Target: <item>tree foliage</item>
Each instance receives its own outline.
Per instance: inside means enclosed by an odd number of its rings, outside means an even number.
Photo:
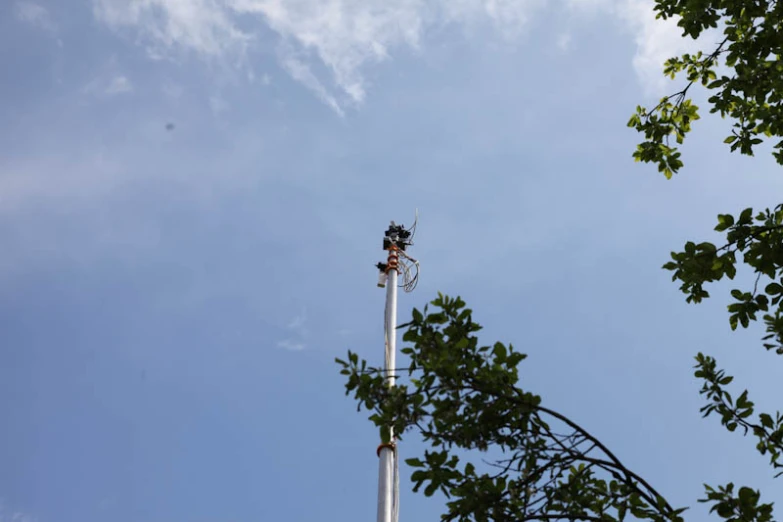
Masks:
[[[352,394],[360,410],[366,410],[384,437],[391,426],[400,440],[413,431],[430,445],[420,456],[407,459],[415,492],[423,488],[428,497],[440,490],[448,499],[442,520],[459,522],[579,520],[598,522],[621,522],[625,519],[682,522],[685,508],[675,508],[641,476],[624,465],[600,440],[570,418],[544,405],[539,396],[518,386],[518,366],[527,356],[504,343],[480,344],[477,334],[481,329],[461,299],[440,295],[430,303],[435,309],[414,310],[402,339],[410,344],[401,351],[409,357],[410,364],[402,370],[406,379],[389,388],[384,370],[370,366],[351,351],[346,360],[336,359],[347,379],[346,394]],[[755,436],[759,453],[769,456],[772,467],[783,468],[783,415],[756,414],[746,391],[735,399],[724,389],[734,379],[718,369],[714,358],[699,354],[696,376],[704,381],[701,392],[709,402],[701,409],[704,416],[716,413],[731,432],[738,428]],[[760,492],[730,484],[716,487],[707,486],[704,501],[712,504],[711,510],[729,522],[771,522],[773,504],[761,502]]]
[[[448,499],[443,521],[477,521],[579,520],[618,522],[628,519],[681,522],[685,509],[672,507],[643,477],[626,467],[608,448],[577,423],[544,405],[538,395],[519,387],[517,367],[526,357],[508,344],[481,345],[475,335],[480,329],[463,301],[438,294],[433,312],[415,310],[403,336],[411,365],[403,370],[408,379],[388,388],[384,373],[349,351],[347,361],[337,359],[347,380],[346,389],[385,435],[391,425],[399,438],[416,432],[430,445],[423,455],[407,460],[415,486],[429,496],[440,490]],[[639,106],[627,124],[645,137],[632,156],[638,161],[655,164],[668,179],[683,168],[680,146],[701,114],[691,95],[699,87],[708,93],[709,112],[728,120],[733,128],[724,141],[730,151],[750,155],[766,140],[772,140],[772,155],[783,165],[783,3],[778,0],[654,0],[658,18],[675,18],[685,38],[718,36],[713,47],[667,60],[663,74],[684,80],[683,87],[650,108]],[[763,348],[783,356],[783,206],[720,215],[715,230],[726,237],[720,246],[707,242],[689,242],[664,265],[691,304],[711,297],[706,287],[724,279],[734,280],[741,265],[754,274],[746,288],[730,288],[729,323],[732,329],[748,327],[760,317],[765,326]],[[702,382],[703,417],[717,417],[727,430],[749,436],[777,474],[783,474],[783,414],[758,412],[747,391],[730,391],[734,378],[718,367],[715,357],[701,353],[696,356],[695,375]],[[732,483],[705,487],[704,501],[717,516],[730,522],[772,522],[773,504],[762,500],[760,491]]]
[[[699,109],[690,97],[693,86],[699,86],[708,92],[709,112],[719,114],[732,122],[732,130],[725,140],[731,151],[739,150],[742,154],[753,155],[754,149],[766,139],[773,140],[773,156],[783,165],[783,5],[777,0],[655,0],[655,10],[659,19],[675,18],[685,37],[695,38],[716,36],[718,41],[713,48],[669,59],[664,66],[664,74],[672,78],[685,77],[685,84],[681,90],[665,97],[653,108],[639,106],[627,125],[644,134],[645,140],[639,144],[633,157],[638,161],[655,163],[668,178],[684,166],[677,145],[682,144],[694,121],[699,119]]]
[[[423,455],[405,461],[414,469],[410,480],[428,496],[440,490],[448,499],[444,521],[478,521],[580,520],[620,522],[628,517],[653,521],[681,521],[682,509],[674,509],[650,484],[623,464],[605,445],[571,419],[543,405],[539,396],[518,386],[518,366],[526,356],[501,342],[481,346],[476,333],[482,328],[472,320],[472,312],[461,299],[440,295],[432,303],[434,311],[414,309],[402,340],[412,343],[401,351],[411,359],[405,371],[408,380],[388,388],[384,374],[350,351],[346,360],[337,360],[347,378],[346,389],[384,434],[391,425],[400,440],[413,430],[430,445]]]
[[[756,147],[768,139],[772,140],[773,157],[783,165],[783,4],[777,0],[656,0],[655,9],[660,19],[677,18],[684,37],[697,38],[720,34],[713,48],[669,59],[664,66],[664,73],[672,78],[685,78],[684,88],[665,97],[653,109],[638,107],[628,124],[645,136],[633,155],[637,161],[653,163],[669,178],[683,166],[678,148],[671,143],[671,137],[679,146],[699,115],[699,109],[689,96],[694,85],[707,91],[709,111],[731,121],[732,132],[724,141],[731,151],[752,156]],[[746,328],[760,317],[765,325],[763,348],[783,356],[783,203],[774,208],[757,211],[747,207],[737,214],[720,214],[715,230],[726,237],[720,248],[710,242],[687,242],[682,251],[674,252],[663,268],[671,271],[688,303],[698,303],[711,296],[704,286],[726,279],[733,280],[741,265],[753,273],[747,288],[730,288],[729,321],[732,331],[739,326]],[[714,357],[700,353],[696,357],[696,377],[702,380],[701,393],[708,401],[701,411],[705,417],[716,415],[726,429],[754,436],[758,452],[767,456],[778,477],[782,473],[783,419],[780,413],[757,413],[746,388],[735,399],[727,389],[734,379],[718,366]],[[758,492],[728,484],[717,488],[707,486],[707,499],[719,516],[736,520],[771,520],[772,504],[759,504]]]
[[[752,288],[731,290],[730,294],[734,302],[728,306],[730,327],[735,330],[739,324],[746,329],[752,321],[756,321],[760,312],[766,327],[766,334],[763,339],[765,348],[783,355],[783,317],[780,312],[783,305],[783,203],[772,210],[767,209],[754,216],[751,208],[744,209],[736,219],[730,214],[719,215],[716,231],[725,232],[726,241],[720,248],[709,242],[696,243],[687,242],[682,252],[672,252],[670,261],[662,267],[673,272],[672,280],[681,282],[680,290],[685,293],[687,302],[698,303],[711,295],[704,289],[705,284],[719,281],[724,278],[733,279],[737,272],[738,258],[754,272],[755,278]]]

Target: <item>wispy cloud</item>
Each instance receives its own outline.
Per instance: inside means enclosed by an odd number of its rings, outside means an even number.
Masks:
[[[557,38],[557,47],[562,51],[566,51],[570,48],[572,40],[572,36],[570,33],[566,32],[560,34]]]
[[[666,91],[669,86],[668,81],[662,74],[663,63],[669,58],[701,48],[710,39],[707,34],[696,40],[682,37],[682,29],[678,27],[676,17],[665,20],[656,19],[653,0],[566,0],[567,6],[577,18],[581,15],[609,15],[623,24],[628,32],[634,35],[636,51],[632,60],[634,69],[644,90],[647,95],[657,95]]]
[[[307,316],[306,309],[303,309],[301,313],[297,315],[287,324],[286,329],[291,333],[288,337],[278,342],[277,347],[292,351],[299,351],[306,348],[306,340],[308,333],[306,325],[307,321]]]
[[[107,95],[113,95],[125,93],[132,92],[133,87],[129,79],[126,76],[120,75],[112,78],[104,91]]]
[[[294,341],[290,339],[285,339],[278,342],[278,347],[291,351],[300,351],[306,348],[304,343]]]
[[[36,518],[26,513],[8,508],[4,500],[0,498],[0,522],[37,522]]]
[[[660,20],[655,18],[652,0],[623,0],[617,13],[621,19],[627,22],[630,29],[635,35],[637,50],[633,59],[633,65],[643,87],[649,95],[658,94],[668,88],[668,82],[661,72],[665,61],[673,56],[698,49],[707,37],[703,37],[698,41],[682,37],[682,29],[678,27],[676,19]]]
[[[82,202],[101,198],[112,192],[121,183],[119,166],[100,155],[96,155],[71,163],[67,161],[42,158],[20,162],[0,161],[0,216],[13,214],[32,207],[43,206],[77,205]],[[61,176],[52,176],[51,172],[60,172]]]
[[[642,84],[652,91],[661,87],[660,70],[663,60],[689,47],[674,20],[664,22],[655,19],[651,0],[564,0],[548,3],[541,0],[401,0],[390,2],[383,0],[194,0],[187,2],[176,0],[93,0],[95,16],[108,26],[121,31],[131,29],[139,36],[154,57],[158,57],[184,50],[208,59],[228,59],[229,63],[245,63],[248,50],[259,41],[268,26],[278,35],[277,54],[283,68],[338,114],[343,114],[346,108],[360,105],[366,99],[367,85],[364,75],[366,67],[388,59],[393,51],[403,48],[419,49],[429,29],[455,24],[466,26],[488,24],[502,37],[513,41],[526,31],[533,16],[546,5],[564,7],[573,13],[602,12],[620,20],[635,36],[637,50],[633,63]],[[558,38],[556,45],[564,50],[572,43],[567,30]],[[255,30],[248,22],[254,17],[260,22]]]
[[[229,110],[230,106],[228,102],[221,96],[214,95],[209,97],[209,103],[210,109],[215,116],[219,116]]]
[[[172,48],[191,50],[203,55],[218,56],[228,51],[242,49],[246,44],[249,37],[236,27],[227,7],[228,1],[208,0],[192,0],[185,2],[177,0],[93,0],[93,11],[96,18],[110,27],[120,30],[130,28],[137,30],[144,38],[149,51],[154,57],[158,57],[163,53]]]
[[[133,86],[130,80],[125,75],[113,75],[109,77],[101,76],[96,77],[86,84],[83,88],[83,93],[102,97],[109,97],[133,92]]]
[[[185,90],[183,86],[177,83],[173,82],[168,82],[163,85],[162,90],[163,94],[167,97],[173,100],[179,99],[183,94]]]
[[[339,116],[344,116],[344,112],[337,100],[322,84],[312,71],[308,64],[286,52],[289,55],[282,58],[282,66],[292,77],[314,92],[318,98],[335,111]]]
[[[113,57],[98,69],[91,80],[82,89],[83,93],[100,97],[110,97],[131,93],[135,90],[131,79],[127,76],[115,57]]]
[[[40,5],[30,1],[17,1],[14,9],[17,19],[29,24],[51,32],[55,31],[56,27],[47,9]]]
[[[133,29],[140,35],[154,57],[180,50],[192,51],[205,58],[228,57],[232,60],[242,59],[251,44],[258,41],[263,28],[260,23],[257,31],[251,31],[246,23],[240,29],[239,17],[255,16],[279,36],[278,53],[283,68],[295,79],[311,90],[338,114],[347,106],[360,104],[365,100],[367,87],[362,71],[364,67],[387,59],[393,49],[399,47],[418,48],[427,27],[456,23],[466,24],[491,23],[506,37],[512,38],[524,28],[532,12],[544,4],[543,0],[441,0],[433,2],[421,0],[401,0],[393,2],[373,0],[195,0],[188,2],[173,0],[92,0],[96,19],[117,30]],[[316,61],[330,73],[328,77],[315,73],[312,66]]]
[[[135,210],[123,208],[122,191],[150,174],[127,168],[126,162],[110,154],[96,153],[86,154],[75,150],[32,158],[0,161],[0,221],[24,231],[21,235],[12,234],[4,238],[12,241],[16,248],[7,249],[7,255],[0,257],[0,286],[41,261],[57,263],[66,260],[73,263],[88,265],[114,249],[121,249],[127,257],[144,252],[145,256],[160,247],[160,228],[154,217],[139,214]],[[64,223],[78,224],[71,228]]]
[[[292,319],[287,326],[288,329],[293,330],[297,332],[301,335],[306,334],[306,330],[305,327],[307,319],[306,309],[303,309],[301,313]]]

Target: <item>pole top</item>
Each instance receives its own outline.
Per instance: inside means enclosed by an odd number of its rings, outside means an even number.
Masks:
[[[396,225],[394,221],[391,221],[391,226],[386,230],[383,242],[383,250],[389,250],[394,247],[405,252],[407,246],[411,245],[411,232],[400,225]]]
[[[388,251],[388,258],[385,263],[381,262],[375,265],[379,271],[377,287],[385,288],[390,271],[401,275],[403,283],[399,285],[407,292],[411,292],[417,285],[419,270],[419,262],[406,253],[407,248],[413,244],[413,238],[415,234],[418,220],[418,211],[417,216],[412,227],[406,229],[403,225],[398,225],[392,220],[383,237],[383,250]]]

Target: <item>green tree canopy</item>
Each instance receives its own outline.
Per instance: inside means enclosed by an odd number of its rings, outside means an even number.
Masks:
[[[347,379],[346,388],[384,434],[391,426],[400,437],[417,432],[431,446],[420,457],[408,459],[416,491],[423,487],[427,496],[441,490],[449,499],[442,520],[475,521],[579,520],[618,522],[630,518],[659,522],[683,520],[684,508],[671,506],[639,473],[625,467],[606,446],[573,420],[545,406],[537,394],[518,386],[517,367],[526,357],[503,343],[481,345],[475,334],[481,329],[461,300],[441,295],[431,303],[436,310],[414,311],[403,338],[411,365],[403,370],[408,379],[388,388],[383,370],[371,368],[353,352],[339,362]],[[750,156],[766,140],[771,140],[773,157],[783,165],[783,3],[777,0],[655,0],[659,19],[676,18],[685,38],[716,36],[714,46],[666,61],[663,73],[683,82],[682,88],[650,109],[639,106],[627,124],[645,136],[633,155],[637,161],[652,163],[669,178],[683,168],[679,148],[700,113],[692,98],[695,89],[705,89],[710,112],[729,120],[733,129],[723,142],[731,149]],[[728,289],[733,301],[728,307],[730,327],[747,327],[761,316],[766,328],[762,345],[768,350],[783,355],[783,204],[756,212],[751,208],[719,215],[716,230],[726,237],[720,246],[707,242],[689,242],[664,265],[691,304],[710,297],[706,285],[734,277],[742,266],[754,274],[749,287]],[[695,376],[702,381],[703,416],[717,416],[727,430],[751,436],[778,476],[783,472],[783,414],[757,412],[747,390],[730,392],[733,378],[718,366],[715,357],[701,353],[696,356]],[[730,522],[772,522],[773,504],[762,501],[760,491],[732,483],[707,487],[703,499],[717,516]]]
[[[708,92],[709,113],[717,113],[732,122],[732,132],[725,140],[731,151],[739,150],[742,154],[753,155],[754,148],[766,139],[773,139],[774,155],[778,163],[783,164],[783,44],[783,5],[777,0],[656,0],[654,8],[659,19],[676,18],[685,38],[714,37],[717,41],[713,47],[669,59],[664,66],[664,74],[672,78],[684,78],[685,82],[681,90],[662,99],[659,104],[651,108],[638,107],[628,125],[645,135],[645,141],[638,145],[634,156],[637,161],[652,162],[668,177],[680,170],[683,164],[679,150],[671,141],[682,144],[694,120],[699,119],[699,109],[692,101],[692,87],[699,86]]]
[[[674,79],[685,77],[681,91],[665,97],[653,109],[638,107],[628,124],[646,137],[633,155],[637,161],[655,163],[668,179],[683,166],[678,149],[670,143],[671,136],[680,145],[691,128],[691,122],[699,118],[699,110],[690,97],[694,85],[708,93],[709,112],[718,114],[731,123],[732,131],[723,142],[733,151],[752,156],[756,147],[768,139],[772,140],[772,153],[778,163],[783,165],[783,3],[772,0],[656,0],[655,9],[661,19],[676,18],[685,38],[716,36],[714,47],[667,60],[663,73]],[[783,203],[757,212],[752,208],[719,215],[715,229],[725,237],[720,246],[707,242],[688,241],[682,251],[671,252],[671,260],[662,267],[673,272],[672,281],[678,281],[688,303],[698,303],[711,296],[704,286],[726,279],[733,280],[740,267],[752,273],[751,284],[745,288],[730,288],[729,321],[731,328],[747,327],[760,316],[765,326],[762,347],[783,356]],[[777,470],[783,468],[780,456],[783,439],[783,419],[780,413],[757,413],[746,389],[735,398],[725,389],[734,379],[718,367],[714,357],[700,353],[696,357],[696,376],[703,380],[702,393],[708,401],[701,411],[705,417],[716,413],[726,429],[754,435],[759,453],[769,456],[770,464]],[[719,489],[710,493],[731,495],[731,491]]]
[[[345,361],[337,359],[347,377],[346,391],[355,397],[360,409],[366,409],[385,438],[391,425],[399,439],[414,431],[431,447],[419,457],[405,460],[414,470],[411,477],[417,491],[422,487],[428,496],[439,490],[449,498],[443,520],[476,521],[572,520],[621,521],[629,514],[637,519],[680,521],[682,509],[674,509],[648,482],[625,466],[604,444],[572,420],[542,404],[539,396],[518,386],[518,366],[526,356],[506,344],[481,345],[476,335],[480,328],[461,299],[440,295],[432,303],[434,312],[414,310],[402,340],[412,343],[401,351],[410,358],[406,381],[388,388],[383,370],[369,367],[352,351]]]
[[[619,522],[627,519],[681,522],[686,508],[672,506],[642,475],[626,467],[603,443],[575,421],[543,404],[539,396],[518,386],[518,367],[526,355],[503,343],[481,345],[476,335],[481,329],[461,299],[440,295],[430,303],[435,309],[414,310],[402,339],[410,344],[401,350],[411,360],[395,386],[388,387],[385,370],[371,367],[351,351],[346,360],[337,360],[347,378],[346,394],[352,394],[360,410],[367,410],[385,442],[391,426],[399,440],[414,432],[430,446],[421,456],[407,459],[415,492],[423,487],[426,496],[441,491],[448,499],[443,521],[546,521],[553,520]],[[774,467],[783,449],[781,416],[755,415],[746,391],[734,400],[724,388],[732,379],[716,367],[714,359],[700,355],[697,374],[704,382],[702,392],[709,401],[701,411],[720,414],[724,424],[733,432],[737,427],[756,436],[760,453],[769,455]],[[760,492],[731,484],[706,488],[705,500],[720,517],[732,522],[771,522],[773,504],[761,502]]]

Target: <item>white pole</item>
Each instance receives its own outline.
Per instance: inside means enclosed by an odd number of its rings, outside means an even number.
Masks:
[[[389,270],[386,290],[385,345],[385,369],[387,376],[387,386],[393,386],[395,380],[393,371],[396,365],[397,282],[398,278],[397,265],[397,252],[392,249],[389,256]],[[389,431],[389,441],[392,445],[381,445],[379,453],[379,479],[378,502],[377,522],[393,522],[394,502],[394,464],[396,449],[393,445],[394,441],[394,434],[390,426]]]

